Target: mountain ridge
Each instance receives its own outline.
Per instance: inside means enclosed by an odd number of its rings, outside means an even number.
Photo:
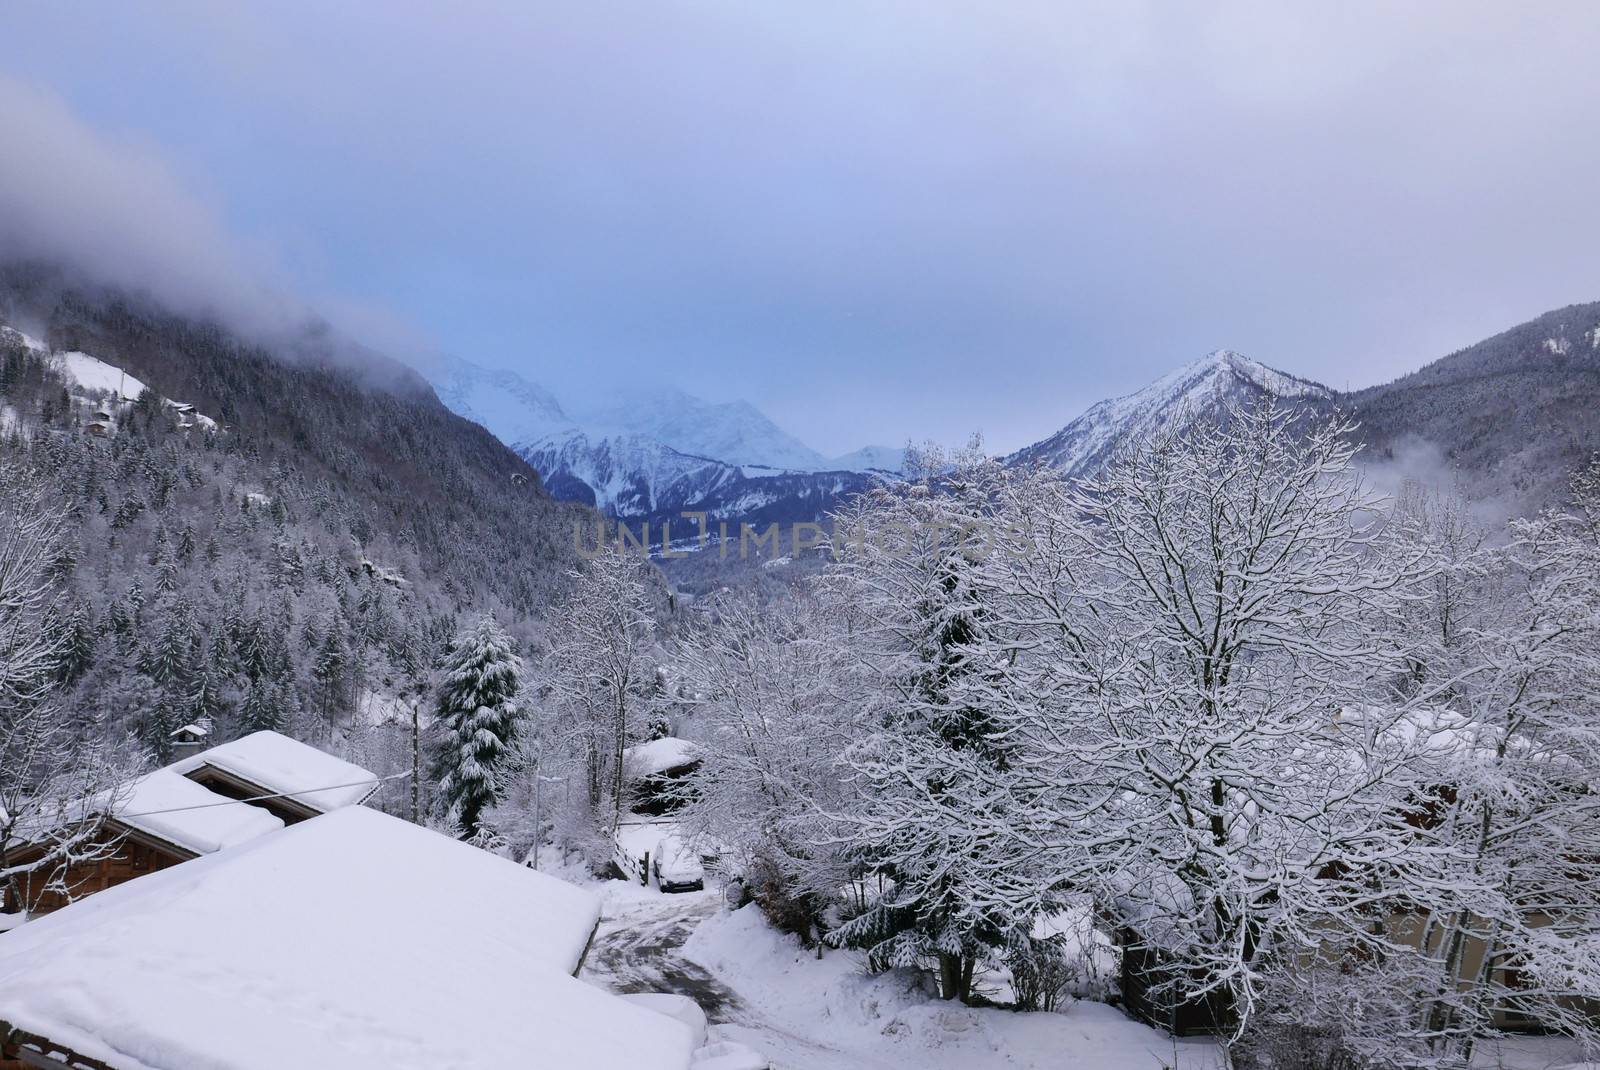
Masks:
[[[1083,475],[1104,464],[1121,442],[1161,428],[1187,426],[1200,419],[1211,419],[1226,406],[1264,397],[1329,399],[1334,393],[1320,384],[1274,369],[1231,350],[1219,349],[1175,369],[1140,390],[1098,402],[1052,435],[1003,457],[1006,465],[1049,464],[1073,475]]]

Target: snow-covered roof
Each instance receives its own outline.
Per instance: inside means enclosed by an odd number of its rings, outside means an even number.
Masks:
[[[183,758],[167,768],[187,776],[208,765],[264,789],[266,793],[290,795],[300,803],[324,812],[359,803],[370,795],[379,781],[376,773],[278,733],[263,730]]]
[[[666,737],[627,748],[624,752],[624,766],[633,776],[647,776],[670,771],[700,760],[701,752],[699,746],[691,741],[675,737]]]
[[[626,1067],[630,1070],[685,1070],[693,1039],[689,1027],[571,977],[599,916],[594,894],[462,843],[360,806],[307,820],[238,848],[170,868],[83,899],[0,939],[0,1016],[12,1026],[123,1070],[206,1066],[221,1070],[274,1070],[286,1066],[340,1067],[345,1070],[432,1070],[436,1067]]]
[[[161,769],[139,778],[118,793],[112,813],[120,824],[202,855],[237,845],[283,827],[283,821],[260,807],[234,802],[216,794],[170,769]]]

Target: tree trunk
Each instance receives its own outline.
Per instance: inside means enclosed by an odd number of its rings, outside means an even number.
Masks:
[[[420,698],[412,702],[411,732],[412,758],[410,802],[411,818],[413,823],[420,823]]]
[[[940,995],[942,999],[951,1000],[962,998],[961,992],[963,968],[962,956],[941,952],[938,956],[938,961],[940,980]]]

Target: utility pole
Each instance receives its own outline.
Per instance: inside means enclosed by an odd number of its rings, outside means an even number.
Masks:
[[[412,757],[411,782],[411,821],[415,824],[420,823],[420,716],[421,694],[419,693],[411,699]]]
[[[539,767],[536,762],[534,773],[535,786],[534,841],[531,857],[531,868],[539,870],[539,854],[542,841],[542,785],[546,782],[570,782],[570,776],[543,776],[538,771]]]

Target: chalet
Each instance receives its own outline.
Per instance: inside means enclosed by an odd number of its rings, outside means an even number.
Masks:
[[[408,581],[397,571],[378,564],[364,557],[360,563],[360,567],[364,574],[395,587],[404,587],[409,585]]]
[[[170,768],[221,797],[252,802],[290,824],[337,809],[365,802],[379,786],[379,778],[373,772],[275,732],[263,730],[174,761]]]
[[[38,870],[19,879],[20,903],[3,904],[3,909],[32,916],[50,913],[86,896],[181,863],[230,848],[309,817],[364,801],[380,782],[374,773],[277,733],[261,732],[191,755],[83,803],[83,820],[99,823],[70,864]],[[48,837],[41,835],[39,844],[11,849],[9,863],[20,866],[46,854]],[[203,740],[204,726],[187,726],[176,734],[189,741]]]
[[[175,1070],[202,1065],[222,1070],[276,1070],[290,1066],[374,1070],[471,1070],[517,1066],[688,1070],[697,1041],[689,1025],[576,979],[600,913],[596,895],[458,841],[364,807],[352,806],[265,834],[248,843],[98,894],[0,937],[0,1070],[67,1066],[90,1070]]]
[[[87,803],[83,811],[101,824],[74,854],[78,860],[66,866],[47,868],[23,875],[20,881],[21,903],[31,917],[52,912],[77,899],[284,827],[282,821],[257,807],[216,806],[219,797],[170,770],[162,768]],[[25,864],[46,852],[42,845],[13,852],[13,864]]]
[[[702,765],[702,754],[699,746],[691,741],[675,737],[665,737],[625,749],[623,766],[631,798],[630,809],[637,814],[663,816],[681,808],[692,777]]]

